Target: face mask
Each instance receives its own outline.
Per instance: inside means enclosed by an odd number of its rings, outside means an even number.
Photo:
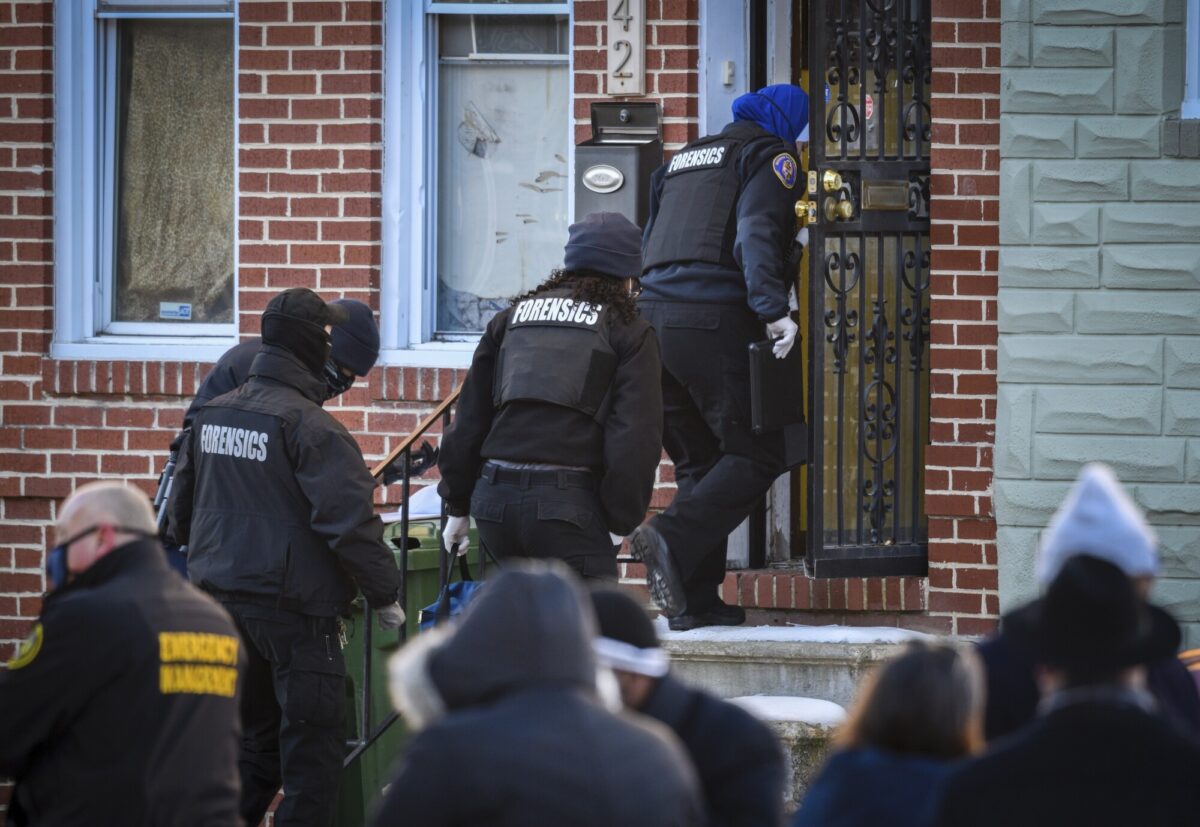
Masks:
[[[46,555],[45,568],[50,591],[54,591],[63,587],[67,582],[70,576],[68,557],[68,550],[71,544],[98,530],[100,526],[96,525],[78,533],[52,548]]]
[[[347,391],[353,386],[355,379],[354,375],[346,376],[335,362],[327,360],[323,369],[323,377],[326,387],[325,400],[331,399]]]

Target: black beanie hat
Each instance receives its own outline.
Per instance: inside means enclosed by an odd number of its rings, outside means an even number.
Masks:
[[[662,677],[669,670],[669,659],[661,648],[652,621],[639,603],[625,591],[611,586],[600,586],[591,590],[590,594],[597,621],[598,637],[593,644],[597,660],[608,667],[651,677]]]
[[[306,288],[291,288],[271,299],[262,315],[261,336],[264,344],[284,348],[294,355],[315,375],[320,377],[329,355],[330,339],[324,327],[344,323],[349,317],[344,307],[324,302],[316,293]]]
[[[379,355],[380,343],[379,331],[370,308],[364,303],[348,299],[337,299],[331,305],[343,307],[348,312],[348,320],[333,326],[330,334],[332,342],[331,355],[334,362],[350,370],[359,377],[365,376],[374,365]]]
[[[588,271],[621,279],[640,277],[642,269],[641,241],[642,234],[638,227],[622,214],[610,212],[591,213],[569,227],[569,237],[564,252],[564,268],[569,271]]]

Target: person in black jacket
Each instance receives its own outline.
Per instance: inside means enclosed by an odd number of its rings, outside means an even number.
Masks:
[[[1196,783],[1200,746],[1154,712],[1155,701],[1145,688],[1145,664],[1170,656],[1181,640],[1178,626],[1170,616],[1138,597],[1129,578],[1111,562],[1084,554],[1069,557],[1051,584],[1031,624],[1042,695],[1038,718],[1028,727],[993,744],[989,752],[952,772],[944,783],[934,823],[939,827],[1087,825],[1093,827],[1140,825],[1171,827],[1196,824],[1200,806],[1200,784]]]
[[[649,719],[620,712],[619,698],[602,696],[590,643],[596,624],[585,593],[566,567],[557,561],[522,561],[508,566],[488,582],[461,617],[461,621],[424,634],[402,648],[389,665],[392,697],[414,733],[401,756],[399,767],[371,822],[374,827],[531,827],[551,824],[578,827],[702,827],[705,823],[695,775],[683,749],[667,728]]]
[[[47,573],[52,589],[30,634],[0,677],[0,775],[17,781],[7,817],[10,825],[237,825],[239,780],[235,767],[239,734],[237,698],[239,676],[245,662],[236,629],[224,609],[170,571],[157,541],[154,515],[145,494],[112,481],[81,486],[62,506],[55,531],[57,545],[47,556]]]
[[[444,534],[446,549],[465,551],[469,514],[475,517],[481,543],[495,557],[553,557],[563,559],[584,578],[616,578],[616,544],[645,518],[661,453],[661,365],[655,331],[639,318],[630,291],[642,265],[638,227],[617,213],[596,213],[570,226],[563,270],[498,314],[488,325],[477,348],[458,403],[456,418],[443,439],[439,461],[442,478],[439,488],[450,516]]]
[[[635,600],[617,587],[600,587],[590,591],[597,618],[598,636],[592,643],[598,662],[614,671],[626,707],[669,726],[682,741],[699,776],[709,827],[777,827],[782,823],[785,776],[784,757],[776,737],[769,727],[741,708],[682,682],[670,673],[668,656],[661,648],[651,620]]]
[[[330,303],[346,309],[346,321],[331,327],[331,352],[322,372],[325,383],[324,402],[348,391],[353,385],[356,377],[365,377],[377,361],[379,353],[379,333],[371,309],[364,303],[347,299],[339,299]],[[251,366],[262,345],[261,338],[255,337],[241,342],[224,353],[205,377],[185,414],[180,431],[169,447],[172,462],[177,461],[178,451],[197,411],[210,401],[241,386],[249,377]],[[186,551],[171,543],[164,543],[171,565],[186,577]]]
[[[1077,554],[1087,554],[1109,560],[1125,572],[1142,598],[1147,596],[1160,566],[1156,539],[1144,516],[1122,488],[1110,469],[1100,464],[1089,464],[1081,472],[1078,480],[1042,535],[1036,574],[1040,586],[1045,589],[1068,559]],[[1030,625],[1040,608],[1038,600],[1005,614],[999,632],[978,645],[987,680],[985,734],[989,742],[1015,731],[1034,720],[1039,698]],[[1148,690],[1156,699],[1158,711],[1180,729],[1200,739],[1200,695],[1186,668],[1173,653],[1146,665]]]
[[[397,601],[401,580],[392,555],[382,541],[382,524],[372,505],[374,483],[359,448],[345,428],[319,406],[326,393],[322,372],[329,356],[328,326],[345,320],[345,309],[325,302],[310,290],[296,287],[273,297],[262,316],[262,345],[245,384],[200,408],[184,444],[169,505],[174,540],[187,545],[189,578],[224,604],[238,625],[250,658],[242,705],[243,743],[239,763],[243,785],[242,818],[257,825],[283,781],[286,795],[275,816],[284,824],[329,824],[332,818],[344,748],[345,665],[339,644],[338,616],[347,612],[357,589],[378,612],[383,628],[397,628],[405,617]]]
[[[630,537],[633,554],[644,561],[651,593],[674,629],[743,623],[745,611],[720,601],[716,589],[724,576],[728,534],[742,522],[783,472],[807,457],[807,431],[801,421],[758,434],[751,429],[749,344],[771,337],[775,357],[784,358],[793,347],[798,329],[789,312],[788,291],[792,279],[793,205],[804,190],[794,145],[807,125],[807,96],[799,87],[783,84],[738,97],[733,104],[734,121],[720,133],[688,144],[651,177],[650,215],[645,232],[639,309],[659,335],[663,359],[664,447],[674,463],[678,491],[671,505]]]

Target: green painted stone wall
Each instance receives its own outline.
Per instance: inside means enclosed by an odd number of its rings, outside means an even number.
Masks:
[[[1200,160],[1171,158],[1163,140],[1165,123],[1176,129],[1184,75],[1184,0],[1002,0],[1001,150],[998,391],[994,494],[998,531],[1001,605],[1005,610],[1034,594],[1033,561],[1038,535],[1085,461],[1109,462],[1157,527],[1165,565],[1155,598],[1185,623],[1189,645],[1200,646]]]

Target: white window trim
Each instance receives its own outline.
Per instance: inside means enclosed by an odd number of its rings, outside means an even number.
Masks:
[[[436,94],[436,45],[433,14],[569,14],[568,75],[573,78],[573,16],[569,5],[549,3],[487,6],[465,3],[385,3],[384,34],[384,105],[380,322],[381,342],[380,364],[392,366],[469,368],[479,336],[465,335],[461,341],[431,341],[433,323],[432,296],[437,237],[436,173],[437,169],[436,115],[430,103]],[[574,217],[574,82],[570,82],[566,112],[568,140],[568,217]]]
[[[1185,15],[1186,45],[1185,56],[1185,85],[1184,98],[1181,108],[1181,117],[1185,119],[1200,119],[1200,0],[1187,0]]]
[[[127,324],[120,327],[139,331],[139,335],[101,333],[97,297],[102,255],[109,244],[101,236],[105,219],[102,197],[105,189],[107,154],[101,117],[104,88],[103,50],[98,49],[103,20],[115,17],[200,17],[236,19],[236,12],[176,14],[168,12],[96,13],[96,2],[54,3],[54,226],[54,324],[50,355],[54,359],[190,360],[213,361],[238,341],[236,301],[239,240],[234,232],[235,309],[233,323],[203,326],[204,336],[192,329],[185,335],[162,334],[163,324],[146,324],[147,334]],[[234,106],[236,130],[238,44],[234,37]],[[237,182],[237,151],[231,160]],[[238,189],[235,183],[235,220]]]

